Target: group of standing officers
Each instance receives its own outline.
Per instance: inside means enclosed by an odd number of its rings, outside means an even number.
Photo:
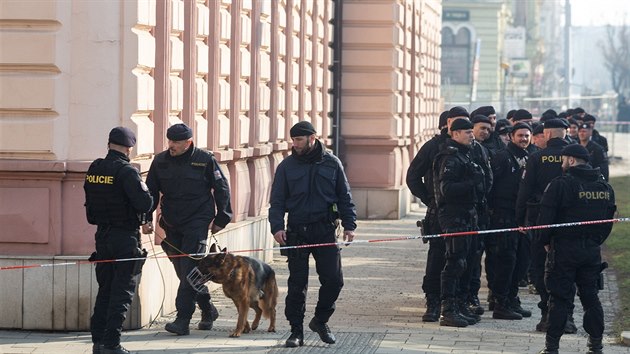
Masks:
[[[470,113],[462,107],[454,107],[440,115],[439,124],[440,133],[425,143],[410,164],[406,180],[409,189],[427,208],[426,217],[420,222],[423,234],[430,235],[492,229],[515,229],[528,226],[611,219],[616,210],[613,190],[608,183],[607,140],[594,129],[596,118],[579,107],[559,113],[548,109],[536,122],[529,111],[522,109],[510,111],[506,118],[498,121],[493,106],[483,106]],[[584,327],[589,335],[589,353],[601,353],[604,325],[602,307],[597,295],[602,266],[600,247],[612,229],[611,222],[590,225],[529,231],[525,230],[478,235],[428,238],[429,248],[422,288],[426,296],[426,311],[421,319],[426,322],[438,322],[442,326],[464,327],[477,323],[484,312],[478,297],[480,285],[482,255],[485,251],[485,272],[489,290],[488,307],[495,319],[518,320],[532,315],[531,311],[523,308],[518,297],[519,283],[529,279],[540,297],[541,320],[536,326],[537,331],[546,332],[545,348],[539,353],[557,353],[561,334],[576,332],[572,316],[574,295],[578,294],[584,307]]]

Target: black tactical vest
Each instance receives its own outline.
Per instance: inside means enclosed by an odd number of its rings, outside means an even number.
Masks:
[[[121,179],[119,179],[123,168],[129,164],[120,160],[96,159],[91,165],[87,172],[84,187],[86,197],[86,201],[85,205],[88,222],[95,225],[123,227],[123,228],[136,229],[139,225],[139,220],[124,191]]]
[[[609,212],[614,204],[613,200],[614,196],[610,186],[602,180],[592,181],[586,182],[570,175],[566,175],[562,177],[565,187],[565,192],[567,196],[559,213],[558,218],[558,223],[566,223],[578,221],[603,220],[610,218]],[[562,228],[561,233],[565,235],[578,236],[587,236],[600,237],[602,233],[602,224],[596,224]]]

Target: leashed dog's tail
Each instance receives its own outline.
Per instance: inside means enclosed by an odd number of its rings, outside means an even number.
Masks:
[[[275,319],[276,304],[277,305],[278,290],[277,283],[275,277],[275,272],[269,266],[265,264],[270,269],[266,270],[267,275],[267,279],[265,280],[263,288],[264,296],[258,300],[259,307],[262,309],[262,314],[264,318],[269,318],[273,315]]]

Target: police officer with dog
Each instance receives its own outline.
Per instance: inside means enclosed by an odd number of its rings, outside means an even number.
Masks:
[[[354,239],[356,226],[356,212],[349,185],[343,168],[339,159],[327,151],[324,146],[316,137],[316,131],[309,121],[300,121],[289,130],[293,143],[292,154],[283,160],[277,167],[271,191],[269,215],[270,228],[275,240],[281,245],[293,246],[337,242],[337,219],[341,220],[344,241],[350,242]],[[313,255],[321,285],[314,316],[309,324],[309,328],[318,334],[323,343],[333,344],[336,340],[327,323],[335,310],[335,303],[343,286],[340,249],[337,245],[291,249],[288,253],[288,265],[289,273],[285,315],[291,326],[291,336],[286,340],[285,347],[295,347],[302,346],[304,342],[303,326],[309,269],[309,255]],[[288,212],[288,220],[285,228],[285,212]]]
[[[180,123],[170,126],[167,131],[168,150],[159,153],[152,162],[147,178],[147,185],[155,200],[152,211],[156,209],[160,200],[161,213],[158,223],[165,230],[166,236],[161,245],[167,255],[172,256],[206,253],[208,230],[213,234],[221,230],[231,221],[232,215],[228,182],[211,152],[195,147],[192,140],[192,131],[186,124]],[[176,298],[177,317],[174,322],[168,323],[164,328],[169,332],[179,335],[188,335],[190,321],[196,307],[195,302],[199,305],[201,312],[201,320],[198,325],[199,330],[210,330],[219,314],[206,290],[198,292],[188,283],[187,276],[197,263],[197,259],[191,256],[169,257],[180,282]],[[143,226],[143,233],[153,233],[152,222]]]
[[[130,163],[129,155],[136,143],[135,134],[130,129],[123,127],[115,127],[109,133],[107,156],[94,161],[88,169],[84,185],[86,214],[89,223],[97,226],[95,237],[96,249],[89,261],[104,261],[96,263],[95,272],[99,287],[90,326],[93,344],[93,353],[110,354],[122,354],[129,353],[120,343],[121,332],[126,315],[134,295],[137,281],[146,257],[146,251],[141,249],[139,227],[145,220],[145,213],[149,212],[153,203],[153,199],[146,185],[142,180],[138,172]],[[139,258],[135,261],[113,262],[107,260]]]
[[[584,328],[588,335],[588,353],[601,354],[603,349],[602,340],[604,328],[604,316],[602,306],[598,296],[600,273],[605,267],[601,260],[601,244],[605,241],[612,229],[612,223],[602,223],[540,230],[540,241],[548,252],[546,261],[544,281],[550,296],[550,304],[548,315],[548,327],[546,332],[545,347],[539,354],[558,354],[560,338],[565,330],[565,326],[574,297],[573,287],[576,283],[581,302],[584,308]],[[537,223],[542,225],[612,219],[616,210],[614,190],[603,178],[598,168],[592,168],[589,164],[589,151],[578,143],[564,147],[561,153],[564,175],[553,180],[544,192],[540,205],[540,211]]]

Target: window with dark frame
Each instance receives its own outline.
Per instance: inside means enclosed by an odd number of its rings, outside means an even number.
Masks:
[[[441,80],[442,84],[463,85],[470,84],[471,74],[470,66],[471,44],[471,32],[466,28],[460,28],[455,35],[451,28],[445,27],[442,30],[442,52],[441,65],[442,69],[441,76]]]

